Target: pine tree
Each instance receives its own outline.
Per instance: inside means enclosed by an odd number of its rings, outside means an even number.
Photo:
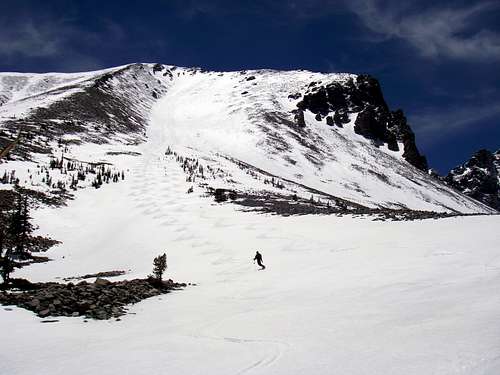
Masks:
[[[15,254],[20,257],[26,257],[29,236],[33,230],[33,225],[28,221],[32,218],[29,215],[28,200],[26,196],[19,194],[17,197],[16,207],[9,220],[8,232],[15,246]]]
[[[34,229],[33,225],[30,222],[28,197],[18,192],[12,202],[12,206],[4,207],[0,207],[0,271],[4,284],[8,284],[11,272],[14,270],[14,259],[25,258],[29,256],[30,243],[31,235]]]
[[[162,279],[163,274],[167,268],[167,260],[165,252],[163,255],[160,255],[154,258],[153,265],[154,265],[153,272],[153,276],[156,280],[161,281]]]

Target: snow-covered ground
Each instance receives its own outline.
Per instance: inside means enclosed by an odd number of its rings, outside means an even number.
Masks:
[[[317,216],[287,218],[235,212],[231,206],[215,207],[186,199],[181,183],[170,185],[139,179],[134,183],[118,185],[122,190],[109,194],[104,191],[84,195],[64,209],[39,214],[48,219],[42,227],[65,243],[49,253],[56,261],[27,268],[17,274],[39,280],[114,269],[130,270],[126,277],[144,276],[151,271],[152,257],[166,250],[169,264],[168,276],[180,281],[197,282],[197,286],[139,303],[120,321],[83,321],[78,318],[62,318],[58,323],[44,324],[30,312],[15,308],[11,312],[0,308],[0,329],[9,336],[0,343],[0,374],[87,374],[142,374],[161,373],[184,374],[305,374],[498,374],[500,370],[499,301],[497,285],[500,281],[499,217],[474,217],[418,222],[373,222],[368,220]],[[257,248],[262,251],[267,269],[259,272],[251,260]],[[144,193],[145,186],[149,186],[155,194]]]
[[[47,253],[54,261],[21,269],[15,275],[36,280],[57,280],[64,277],[111,270],[127,270],[126,278],[143,277],[151,272],[153,257],[165,251],[168,255],[168,277],[198,285],[138,303],[119,321],[84,321],[80,318],[59,318],[59,322],[42,324],[33,313],[17,308],[0,308],[0,330],[5,338],[0,341],[0,374],[153,374],[336,374],[496,374],[500,372],[499,300],[497,286],[500,281],[499,216],[465,217],[415,222],[374,222],[366,218],[323,216],[282,217],[237,211],[234,205],[220,205],[203,196],[197,188],[193,194],[185,194],[191,185],[176,161],[164,155],[157,128],[151,127],[151,141],[141,147],[142,156],[117,156],[129,169],[125,181],[95,189],[81,189],[67,207],[33,212],[40,231],[64,242]],[[261,272],[251,261],[256,249],[262,252],[267,269]]]

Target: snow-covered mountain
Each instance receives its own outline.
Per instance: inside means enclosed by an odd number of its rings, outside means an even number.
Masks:
[[[497,210],[500,210],[500,149],[493,153],[485,149],[481,149],[474,154],[471,159],[463,164],[452,169],[445,178],[445,181],[451,186],[465,194]]]
[[[457,215],[439,220],[391,221],[352,213],[381,211],[367,208],[384,207],[484,213],[494,211],[425,173],[425,161],[416,148],[413,135],[401,112],[389,112],[374,79],[346,74],[324,74],[301,71],[214,72],[152,64],[135,64],[102,71],[78,74],[1,74],[0,139],[10,150],[9,159],[0,159],[0,189],[14,189],[12,181],[47,194],[34,194],[38,199],[60,197],[29,211],[37,234],[60,242],[42,254],[51,260],[16,269],[13,276],[36,282],[78,283],[83,275],[93,289],[96,275],[106,275],[110,282],[144,277],[151,273],[153,258],[166,252],[169,261],[165,277],[192,284],[183,289],[126,306],[129,312],[118,319],[101,320],[85,319],[84,311],[58,316],[56,306],[68,302],[49,292],[30,304],[48,307],[42,318],[21,307],[0,305],[0,333],[9,332],[8,340],[0,340],[0,374],[29,375],[103,374],[287,374],[398,374],[491,375],[500,373],[498,322],[500,269],[498,215]],[[64,298],[83,309],[92,308],[88,296],[68,294]],[[256,250],[261,251],[266,269],[262,272],[251,262]],[[112,290],[93,307],[111,309],[106,300],[119,298]],[[342,213],[346,215],[285,215],[311,213]],[[256,209],[284,215],[249,212]],[[58,205],[70,193],[75,198]],[[213,201],[227,198],[235,204]]]
[[[127,166],[119,155],[137,153],[134,147],[145,142],[159,154],[169,148],[184,164],[183,169],[196,187],[221,188],[238,192],[240,197],[253,199],[257,195],[268,195],[289,200],[290,196],[326,202],[333,207],[404,208],[421,210],[472,213],[493,212],[490,208],[457,192],[427,174],[427,162],[417,149],[414,136],[402,112],[389,110],[377,81],[369,76],[346,74],[327,74],[304,71],[281,71],[263,70],[232,72],[209,72],[196,68],[183,68],[158,64],[133,64],[95,72],[71,74],[34,74],[0,73],[0,145],[6,146],[21,133],[21,140],[10,154],[18,163],[28,160],[48,163],[48,159],[64,152],[64,157],[74,160],[92,160]],[[22,180],[36,186],[40,182],[17,165],[16,171]],[[0,166],[7,172],[11,163]],[[69,185],[64,175],[57,177]],[[31,167],[24,162],[24,170]]]

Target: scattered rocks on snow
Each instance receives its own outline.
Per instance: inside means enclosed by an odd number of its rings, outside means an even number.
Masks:
[[[428,219],[436,219],[457,216],[466,216],[462,214],[442,212],[414,210],[403,208],[398,209],[382,208],[371,208],[333,197],[315,200],[300,198],[296,195],[288,196],[273,193],[263,194],[253,194],[242,192],[238,192],[237,199],[231,202],[243,207],[247,210],[251,211],[274,214],[282,216],[295,216],[316,214],[319,215],[354,215],[367,216],[376,221],[408,221]]]

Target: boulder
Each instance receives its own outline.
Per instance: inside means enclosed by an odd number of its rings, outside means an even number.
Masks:
[[[95,281],[94,283],[95,285],[106,286],[112,283],[111,282],[111,281],[98,277]]]
[[[51,311],[49,309],[45,309],[38,312],[38,314],[39,316],[43,318],[49,316]]]

